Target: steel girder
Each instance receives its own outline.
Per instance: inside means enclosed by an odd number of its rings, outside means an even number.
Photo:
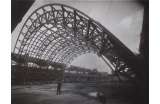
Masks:
[[[22,55],[26,62],[29,62],[30,58],[46,60],[48,66],[53,62],[57,62],[61,63],[68,64],[74,59],[80,55],[86,53],[89,49],[89,52],[93,52],[97,54],[101,57],[102,55],[107,58],[114,68],[115,74],[122,74],[129,77],[138,76],[138,71],[140,68],[140,63],[137,57],[121,42],[110,32],[104,27],[100,24],[85,14],[78,10],[69,6],[61,4],[49,4],[41,7],[35,10],[28,18],[24,24],[20,32],[16,42],[15,47],[13,52],[19,54],[17,55]]]

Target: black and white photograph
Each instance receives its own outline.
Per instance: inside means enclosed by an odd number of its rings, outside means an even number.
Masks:
[[[10,68],[11,76],[11,104],[149,104],[149,0],[11,0],[11,70]]]

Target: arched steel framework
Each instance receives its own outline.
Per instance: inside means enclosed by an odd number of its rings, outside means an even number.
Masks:
[[[25,61],[24,65],[28,65],[31,59],[45,60],[46,65],[50,66],[54,62],[68,64],[74,59],[80,55],[89,52],[93,52],[101,57],[102,56],[109,60],[108,61],[114,68],[115,73],[118,74],[133,78],[136,74],[138,77],[138,71],[140,67],[139,61],[137,57],[121,42],[109,31],[99,23],[94,20],[85,14],[78,10],[69,6],[61,4],[49,4],[41,7],[35,10],[28,18],[24,24],[19,34],[13,53],[17,54],[18,58],[22,57]],[[17,64],[19,63],[21,62],[17,62]]]

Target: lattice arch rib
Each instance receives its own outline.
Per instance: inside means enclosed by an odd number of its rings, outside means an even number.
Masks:
[[[104,55],[103,56],[107,58],[110,63],[115,67],[114,69],[116,73],[123,74],[129,76],[133,76],[137,71],[139,67],[139,62],[136,56],[122,43],[110,32],[100,24],[95,21],[91,18],[85,14],[76,9],[66,5],[58,4],[49,4],[41,7],[35,10],[28,18],[24,24],[20,32],[14,49],[14,53],[18,54],[23,56],[27,63],[32,58],[44,60],[50,64],[53,62],[57,62],[61,63],[68,64],[75,58],[84,53],[88,52],[94,52],[100,56]]]

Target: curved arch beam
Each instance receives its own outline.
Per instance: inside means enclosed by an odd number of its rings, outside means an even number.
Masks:
[[[28,52],[34,53],[35,48],[33,44],[37,45],[36,41],[39,42],[40,42],[40,36],[39,39],[35,35],[39,29],[41,29],[48,34],[47,32],[49,31],[54,34],[54,29],[52,28],[57,27],[58,31],[59,38],[63,38],[63,39],[66,44],[63,45],[69,46],[68,42],[72,42],[75,46],[77,45],[76,40],[72,40],[73,37],[79,41],[79,43],[83,43],[80,45],[81,49],[82,49],[88,46],[97,51],[99,56],[104,55],[110,62],[110,63],[114,65],[115,69],[119,71],[120,72],[124,72],[128,67],[128,69],[132,69],[133,72],[138,74],[138,71],[140,67],[141,66],[137,57],[121,42],[109,31],[104,27],[100,24],[85,14],[78,10],[69,6],[61,4],[47,4],[35,10],[28,18],[24,24],[21,30],[15,45],[14,52],[15,54],[16,52],[20,55],[25,53],[24,57],[28,60],[26,56],[27,56]],[[43,40],[41,44],[44,48],[45,49],[41,52],[39,48],[37,51],[38,54],[40,51],[40,56],[37,58],[44,58],[48,57],[48,61],[50,60],[48,56],[54,55],[56,50],[60,51],[60,52],[57,57],[60,59],[55,59],[59,62],[62,55],[64,55],[61,51],[65,51],[61,49],[63,48],[58,48],[58,46],[52,50],[51,48],[53,44],[49,44],[49,46],[44,45],[47,41],[49,37],[48,35],[44,36]],[[24,46],[28,44],[31,45],[30,42],[31,40],[33,45],[28,49],[24,49]],[[50,55],[48,54],[46,50],[48,48],[52,51]],[[50,25],[48,24],[52,24],[52,26],[45,29],[43,29],[46,25]],[[71,39],[66,39],[64,32],[69,32],[66,36],[70,38]],[[32,40],[33,36],[37,38],[33,42]],[[71,62],[69,60],[74,59],[70,57],[68,61],[66,58],[67,62]],[[34,48],[31,52],[31,47],[33,47]],[[59,42],[55,43],[58,44]]]

